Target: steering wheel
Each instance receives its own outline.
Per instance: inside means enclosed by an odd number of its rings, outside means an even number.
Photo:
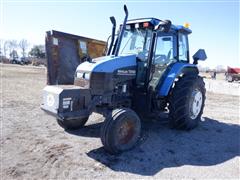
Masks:
[[[164,63],[168,60],[167,59],[166,55],[159,55],[155,57],[155,64],[166,64]]]

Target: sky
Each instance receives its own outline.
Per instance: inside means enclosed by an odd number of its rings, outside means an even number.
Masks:
[[[118,26],[123,20],[124,16],[123,5],[126,4],[129,11],[129,19],[145,17],[153,17],[161,19],[170,19],[174,25],[182,25],[187,21],[190,25],[190,29],[194,32],[189,36],[190,50],[190,55],[192,55],[199,49],[205,49],[208,59],[204,62],[200,62],[199,65],[214,67],[218,65],[240,66],[239,51],[239,9],[240,5],[239,0],[232,0],[221,1],[217,0],[207,1],[186,0],[160,1],[138,1],[134,0],[130,1],[117,1],[109,0],[105,1],[57,0],[0,0],[0,39],[14,39],[18,40],[22,39],[26,39],[32,44],[44,44],[45,32],[49,30],[56,30],[106,41],[111,32],[112,26],[109,19],[110,16],[115,16]]]

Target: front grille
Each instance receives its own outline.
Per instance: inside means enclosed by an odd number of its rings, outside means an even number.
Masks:
[[[97,90],[101,91],[104,90],[105,86],[106,85],[111,82],[105,80],[105,73],[93,73],[91,77],[91,89]]]
[[[98,72],[96,72],[91,74],[91,81],[90,88],[92,93],[98,95],[106,93],[112,92],[113,88],[113,81],[114,81],[112,77],[112,73]]]

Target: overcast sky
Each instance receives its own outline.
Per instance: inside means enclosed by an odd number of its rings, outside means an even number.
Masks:
[[[0,31],[0,39],[15,39],[19,40],[24,38],[33,44],[44,44],[45,32],[52,29],[94,38],[105,41],[111,32],[111,24],[108,17],[115,15],[118,24],[121,23],[124,17],[123,6],[123,1],[90,1],[81,2],[77,0],[64,1],[62,0],[55,1],[39,0],[33,1],[1,0],[0,14],[1,18]],[[191,55],[195,53],[200,47],[206,50],[208,58],[206,62],[202,63],[204,65],[215,66],[219,64],[235,66],[240,66],[239,53],[239,1],[187,1],[173,1],[170,3],[166,1],[157,2],[155,1],[124,1],[127,5],[129,10],[129,19],[133,18],[148,17],[155,17],[161,19],[170,19],[173,24],[181,25],[186,22],[190,23],[190,27],[193,32],[189,37],[190,41],[190,47]]]

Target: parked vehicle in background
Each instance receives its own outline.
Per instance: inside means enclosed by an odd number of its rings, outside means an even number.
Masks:
[[[228,66],[227,71],[225,74],[226,80],[229,82],[237,81],[240,80],[240,68],[237,68],[229,67]]]
[[[9,61],[11,64],[15,64],[26,65],[30,64],[32,62],[28,59],[30,58],[24,57],[19,58],[21,57],[12,57],[14,58],[10,58]]]
[[[27,57],[21,57],[20,60],[20,61],[23,62],[21,63],[26,65],[31,64],[31,62],[29,58]]]
[[[23,63],[19,57],[12,57],[14,58],[10,58],[9,61],[11,64],[21,64],[22,66]]]

